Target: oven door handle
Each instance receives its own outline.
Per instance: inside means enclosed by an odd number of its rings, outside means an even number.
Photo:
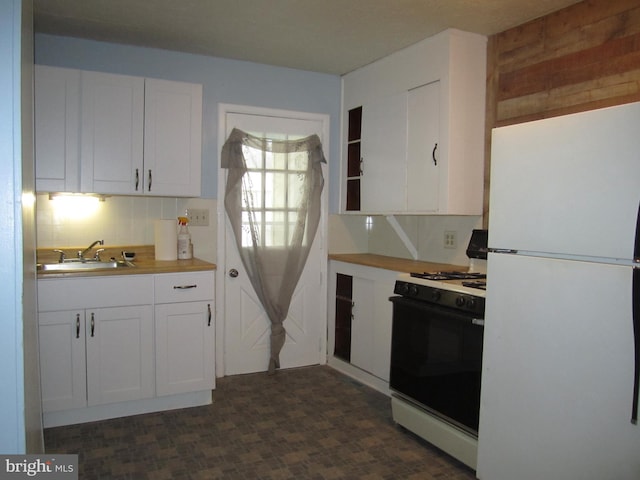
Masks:
[[[460,310],[461,311],[446,308],[439,305],[428,302],[402,296],[393,296],[388,299],[395,304],[395,303],[427,313],[436,312],[444,313],[451,318],[464,323],[470,323],[475,326],[484,327],[484,319],[474,317],[473,313]]]

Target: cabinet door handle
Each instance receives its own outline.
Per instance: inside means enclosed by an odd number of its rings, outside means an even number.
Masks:
[[[208,316],[208,321],[207,326],[210,327],[211,325],[212,316],[211,305],[209,304],[207,304]]]
[[[191,285],[177,285],[173,286],[173,289],[178,289],[182,290],[187,289],[197,288],[197,284],[193,284]]]
[[[78,339],[80,335],[80,313],[76,314],[76,338]]]
[[[355,316],[354,318],[355,302],[351,302],[351,319],[354,320]]]
[[[152,173],[151,169],[149,169],[148,174],[148,189],[149,193],[151,191],[152,183]]]
[[[360,159],[360,175],[361,177],[364,173],[364,160],[362,156]]]
[[[432,151],[432,158],[435,166],[436,164],[437,166],[437,161],[436,156],[435,156],[438,145],[436,142]]]
[[[139,170],[137,167],[135,170],[135,191],[138,191],[139,183]]]
[[[95,315],[92,311],[91,316],[91,334],[90,332],[91,337],[94,337],[95,327]]]

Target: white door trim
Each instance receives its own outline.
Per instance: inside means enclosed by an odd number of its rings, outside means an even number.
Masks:
[[[327,238],[328,226],[328,190],[329,168],[330,136],[329,115],[242,105],[220,103],[218,107],[218,163],[217,235],[216,306],[216,377],[223,377],[225,370],[225,282],[227,277],[226,254],[226,213],[224,207],[225,177],[221,171],[221,150],[226,138],[226,115],[230,113],[291,118],[296,119],[318,121],[322,123],[322,137],[323,149],[327,163],[323,168],[323,173],[325,181],[322,197],[321,217],[317,232],[317,238],[321,243],[321,248],[326,258],[328,246]],[[321,317],[324,323],[321,327],[322,331],[319,364],[326,364],[327,301],[322,302],[324,311]],[[323,262],[321,266],[321,298],[327,299],[327,272],[328,262]]]

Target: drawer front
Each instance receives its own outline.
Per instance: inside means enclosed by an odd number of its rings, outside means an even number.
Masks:
[[[125,275],[121,276],[88,277],[60,279],[38,279],[38,311],[51,311],[107,307],[150,304],[153,302],[153,280],[151,275]]]
[[[196,272],[155,275],[155,304],[196,301],[213,300],[215,293],[215,273],[212,271]]]

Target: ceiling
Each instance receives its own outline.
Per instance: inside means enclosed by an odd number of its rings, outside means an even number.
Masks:
[[[450,27],[490,35],[506,30],[574,3],[579,0],[247,0],[34,0],[34,28],[36,32],[186,52],[340,75],[358,68]]]

